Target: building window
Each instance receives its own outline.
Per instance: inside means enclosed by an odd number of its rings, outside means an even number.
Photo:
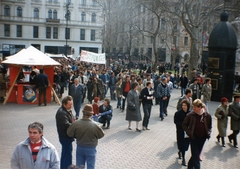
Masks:
[[[39,18],[39,10],[40,9],[36,8],[34,10],[34,18]]]
[[[87,13],[83,12],[81,14],[81,21],[84,21],[82,22],[86,21],[86,14]]]
[[[96,22],[96,14],[94,12],[92,15],[92,22]]]
[[[46,38],[51,38],[51,27],[46,27]]]
[[[70,39],[70,28],[65,28],[65,39]]]
[[[48,18],[51,19],[52,19],[52,10],[50,8],[48,11]]]
[[[80,29],[80,40],[85,40],[85,29]]]
[[[38,38],[38,26],[33,26],[33,38]]]
[[[86,4],[86,0],[81,0],[81,4],[85,6]]]
[[[57,27],[53,27],[53,39],[58,39],[58,28]]]
[[[184,37],[184,45],[187,46],[188,46],[188,37]]]
[[[18,17],[22,17],[22,9],[23,8],[19,7],[17,9],[17,15]]]
[[[92,6],[97,6],[97,4],[96,0],[92,0]]]
[[[22,25],[17,25],[16,29],[17,27],[16,31],[17,29],[16,35],[17,33],[17,37],[22,37]]]
[[[57,11],[55,9],[53,12],[53,19],[57,19]]]
[[[95,41],[95,30],[91,30],[91,41]]]
[[[144,35],[142,35],[142,44],[144,44]]]
[[[10,16],[10,8],[7,4],[4,8],[4,16]]]
[[[143,17],[142,22],[142,30],[145,30],[145,19]]]
[[[10,24],[4,24],[4,36],[6,37],[10,37]]]

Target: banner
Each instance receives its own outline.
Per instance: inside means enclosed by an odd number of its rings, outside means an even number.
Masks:
[[[105,53],[99,54],[87,51],[82,50],[81,52],[80,61],[88,62],[93,63],[102,64],[106,64],[106,58]]]

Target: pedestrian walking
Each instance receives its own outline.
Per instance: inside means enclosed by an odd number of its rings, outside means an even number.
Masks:
[[[132,130],[131,126],[131,122],[134,121],[136,121],[136,130],[137,132],[141,132],[138,125],[139,125],[139,121],[143,120],[142,119],[140,109],[139,97],[139,93],[137,92],[138,88],[138,83],[134,82],[131,86],[131,90],[128,92],[127,97],[127,103],[126,120],[127,120],[129,125],[128,126],[128,130]]]
[[[203,111],[204,105],[200,99],[196,99],[193,103],[193,111],[187,115],[183,122],[183,128],[187,135],[189,136],[191,144],[191,157],[188,163],[188,169],[200,169],[200,155],[206,139],[209,139],[210,137],[212,126],[212,119],[210,114],[205,111]]]
[[[225,147],[225,142],[224,137],[226,137],[226,133],[228,122],[228,99],[226,97],[222,97],[224,98],[221,98],[221,103],[218,107],[215,112],[215,116],[217,117],[217,123],[218,133],[219,133],[216,138],[217,138],[217,141],[220,142],[220,137],[222,142],[222,147]]]
[[[76,121],[79,117],[79,114],[81,107],[83,96],[84,91],[84,87],[83,85],[79,83],[79,79],[77,78],[74,79],[74,85],[73,83],[70,89],[72,91],[70,92],[73,99],[73,104],[76,115],[75,116]]]
[[[174,116],[174,122],[176,126],[177,141],[178,151],[179,149],[178,153],[179,159],[182,159],[182,165],[186,166],[185,156],[185,152],[188,150],[189,144],[189,138],[186,138],[186,135],[184,130],[182,126],[184,120],[186,116],[190,111],[189,112],[190,107],[190,104],[188,100],[185,99],[181,101],[181,109],[176,112]]]
[[[162,122],[164,118],[164,110],[166,105],[167,99],[168,98],[170,94],[170,90],[167,84],[167,80],[166,77],[163,77],[161,83],[158,85],[157,90],[157,96],[159,100],[160,110],[160,114],[159,116],[161,119]]]
[[[140,97],[142,100],[144,115],[142,126],[142,129],[145,130],[151,130],[148,127],[149,121],[151,114],[152,104],[153,106],[153,101],[152,101],[154,98],[153,94],[152,83],[147,81],[146,86],[141,92]]]
[[[206,78],[205,80],[205,84],[203,86],[201,91],[203,96],[202,100],[203,102],[206,106],[207,112],[208,110],[208,103],[210,102],[212,93],[211,79],[210,78]]]
[[[231,118],[231,130],[233,131],[231,135],[228,136],[230,144],[233,140],[233,146],[236,148],[238,148],[237,135],[239,134],[240,126],[240,105],[239,107],[240,101],[240,95],[234,95],[234,101],[229,105],[229,109],[228,111],[229,115]]]

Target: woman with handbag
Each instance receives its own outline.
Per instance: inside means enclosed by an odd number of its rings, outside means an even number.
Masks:
[[[131,121],[136,121],[136,130],[137,132],[141,132],[142,131],[138,128],[139,122],[140,121],[142,120],[140,109],[139,94],[137,90],[138,90],[138,83],[134,82],[131,86],[131,90],[128,92],[127,97],[127,104],[126,119],[129,123],[128,130],[132,130],[131,127]]]

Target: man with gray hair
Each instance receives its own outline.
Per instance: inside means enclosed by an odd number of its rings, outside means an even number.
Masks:
[[[11,160],[11,169],[34,169],[32,168],[41,169],[59,169],[60,167],[60,162],[57,151],[53,145],[43,137],[43,126],[42,124],[38,122],[34,122],[28,126],[28,130],[29,136],[26,140],[17,145],[17,146],[14,151]]]

